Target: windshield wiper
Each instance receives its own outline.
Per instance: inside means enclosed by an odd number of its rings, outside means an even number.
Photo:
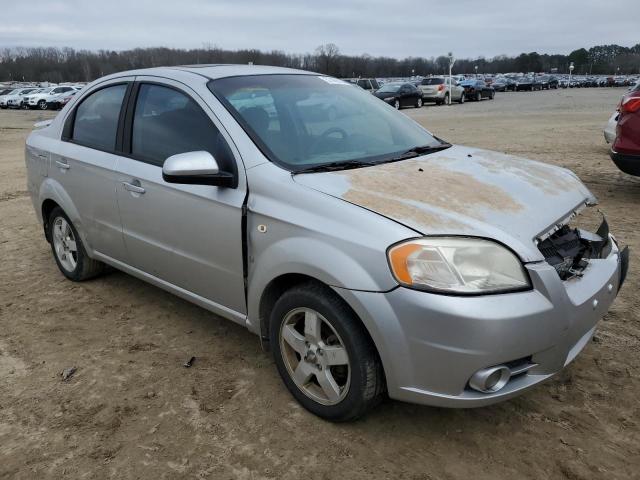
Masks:
[[[395,157],[391,158],[379,163],[385,163],[399,161],[407,159],[416,157],[421,155],[435,152],[443,150],[451,147],[452,145],[448,143],[444,142],[436,145],[429,145],[417,146],[407,150],[399,155]]]
[[[425,154],[443,150],[452,146],[452,145],[446,142],[435,145],[426,145],[414,147],[394,157],[380,161],[365,162],[360,160],[356,160],[336,161],[314,165],[295,171],[294,174],[303,173],[320,172],[351,169],[398,161],[416,157]]]
[[[327,171],[341,170],[364,167],[374,165],[370,162],[365,162],[358,160],[347,160],[345,161],[337,161],[326,163],[314,165],[298,170],[294,172],[295,174],[302,173],[320,172]]]

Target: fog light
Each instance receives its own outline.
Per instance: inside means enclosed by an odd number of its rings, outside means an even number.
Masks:
[[[494,393],[502,389],[509,381],[511,374],[509,368],[503,365],[478,370],[469,381],[469,386],[475,390],[484,393]]]

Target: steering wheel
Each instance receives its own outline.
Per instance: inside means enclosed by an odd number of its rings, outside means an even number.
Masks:
[[[309,147],[309,152],[312,152],[323,142],[331,135],[335,133],[339,133],[342,138],[342,142],[346,141],[348,137],[347,133],[344,129],[337,127],[331,127],[323,132]]]

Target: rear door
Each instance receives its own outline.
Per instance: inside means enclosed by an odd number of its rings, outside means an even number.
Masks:
[[[127,154],[120,159],[117,166],[118,176],[116,190],[128,258],[127,263],[135,268],[238,313],[246,313],[244,291],[242,209],[247,190],[242,163],[228,136],[205,102],[192,90],[180,82],[154,77],[137,77],[134,92],[128,105],[125,126],[125,149]],[[206,185],[189,185],[166,183],[162,176],[162,164],[170,155],[201,150],[209,151],[216,159],[222,170],[234,172],[240,178],[236,189]]]
[[[61,142],[52,142],[49,176],[58,181],[77,209],[82,230],[87,234],[90,248],[114,259],[123,260],[125,256],[120,220],[115,195],[115,168],[118,157],[118,130],[124,104],[134,77],[125,77],[100,84],[83,96],[66,117]],[[66,212],[72,217],[74,212]]]

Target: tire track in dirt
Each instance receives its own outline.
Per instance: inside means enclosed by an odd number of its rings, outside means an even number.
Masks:
[[[0,194],[0,202],[4,202],[12,200],[29,196],[29,192],[27,191],[15,191],[13,192],[9,192]]]

